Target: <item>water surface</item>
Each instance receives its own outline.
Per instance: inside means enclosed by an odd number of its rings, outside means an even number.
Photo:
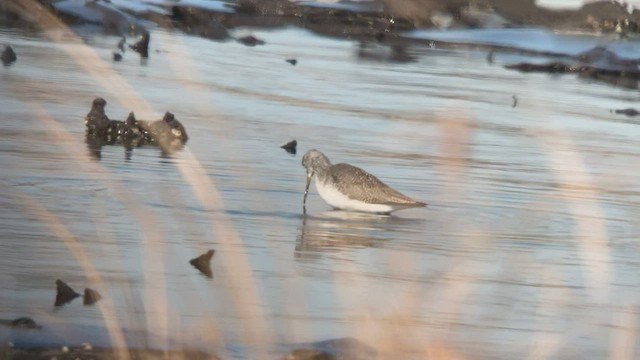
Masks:
[[[640,176],[634,166],[640,154],[638,121],[610,113],[610,109],[634,106],[638,90],[619,88],[566,75],[523,74],[503,69],[500,57],[491,65],[482,51],[419,47],[406,49],[412,62],[384,61],[386,55],[362,58],[358,43],[318,37],[296,28],[273,31],[237,30],[238,35],[253,33],[268,44],[250,48],[234,42],[216,42],[161,30],[152,31],[151,58],[142,61],[129,51],[122,62],[110,62],[118,38],[83,29],[80,34],[86,46],[67,39],[54,43],[45,35],[2,29],[0,43],[11,43],[18,54],[18,63],[0,70],[0,295],[0,319],[30,315],[65,342],[110,342],[102,327],[115,323],[131,332],[145,330],[147,335],[125,336],[130,345],[147,342],[156,347],[184,344],[238,358],[263,345],[313,341],[351,335],[377,348],[384,358],[420,358],[437,348],[472,358],[507,359],[546,355],[559,358],[604,358],[623,350],[637,353],[638,275]],[[332,211],[312,189],[304,217],[301,206],[305,175],[300,163],[303,152],[316,147],[336,162],[347,162],[366,169],[400,191],[428,203],[428,208],[401,211],[388,218]],[[184,124],[191,138],[183,151],[168,155],[156,148],[90,147],[85,143],[83,119],[96,95],[106,98],[109,117],[123,120],[133,110],[139,119],[155,120],[170,110]],[[79,300],[54,309],[54,281],[60,277],[80,292],[85,286],[100,290],[104,299],[95,306],[83,306]],[[211,280],[197,273],[187,262],[210,249],[216,249]],[[299,154],[291,156],[278,146],[297,138]],[[67,336],[51,330],[63,325],[87,330]],[[99,61],[79,55],[88,49]],[[284,62],[290,56],[298,59],[296,67]],[[23,335],[1,333],[19,342]]]

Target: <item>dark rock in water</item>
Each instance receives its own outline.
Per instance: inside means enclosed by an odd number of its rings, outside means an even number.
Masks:
[[[83,299],[84,306],[85,305],[91,305],[100,300],[102,297],[98,292],[89,288],[85,288]]]
[[[58,279],[57,281],[56,279],[57,293],[55,302],[55,306],[60,306],[65,304],[80,296],[81,295],[76,292],[68,285],[64,282]]]
[[[130,46],[131,49],[139,53],[143,58],[147,58],[149,53],[148,54],[148,50],[150,39],[150,35],[148,31],[145,31],[137,42]]]
[[[252,35],[248,35],[248,36],[241,37],[237,39],[237,41],[247,46],[254,47],[252,46],[260,45],[264,45],[266,41],[259,39]]]
[[[514,94],[512,97],[513,102],[512,104],[512,108],[515,108],[517,106],[518,102],[518,100],[516,96]]]
[[[525,62],[506,65],[505,68],[527,72],[564,73],[575,73],[587,78],[602,81],[616,85],[631,88],[637,88],[638,82],[640,78],[640,61],[635,59],[623,59],[613,52],[603,47],[596,47],[590,50],[571,57],[566,57],[561,61],[553,61],[545,63],[531,63]]]
[[[326,352],[314,349],[295,349],[288,353],[284,358],[284,360],[336,360],[339,359],[335,356]]]
[[[626,109],[616,109],[615,112],[617,114],[623,114],[627,116],[632,117],[640,115],[640,111],[637,110],[632,108],[628,108]]]
[[[20,328],[39,329],[43,327],[39,325],[34,321],[34,320],[28,317],[21,317],[10,321],[12,322],[10,323],[12,327]]]
[[[361,360],[368,360],[377,358],[377,351],[371,347],[356,339],[355,338],[343,338],[333,339],[317,342],[300,344],[293,347],[293,350],[286,355],[285,359],[289,360],[324,359],[338,359]]]
[[[190,264],[200,271],[201,273],[210,278],[214,276],[210,264],[212,258],[216,251],[212,250],[209,250],[207,253],[203,254],[196,258],[190,260]]]
[[[122,56],[120,53],[115,53],[114,51],[113,56],[113,60],[114,62],[118,62],[122,60],[123,57]]]
[[[6,46],[0,57],[2,62],[4,66],[8,66],[10,65],[17,60],[17,57],[14,51],[11,46]]]
[[[281,148],[285,150],[290,154],[296,154],[297,152],[297,141],[295,140],[293,140],[281,146]]]
[[[98,135],[103,136],[107,135],[108,130],[111,123],[105,112],[106,101],[102,98],[97,98],[93,100],[92,107],[89,113],[86,115],[85,120],[86,132],[90,135]]]
[[[292,58],[284,60],[288,63],[289,63],[294,66],[296,65],[298,61],[294,58]]]

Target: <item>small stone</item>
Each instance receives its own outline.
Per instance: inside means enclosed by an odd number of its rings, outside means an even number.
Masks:
[[[69,352],[69,348],[67,346],[63,346],[61,349],[62,352],[65,353]]]
[[[91,305],[100,300],[102,297],[98,292],[89,288],[85,288],[83,300],[84,305]]]
[[[7,347],[12,348],[15,346],[13,342],[7,342]]]
[[[123,58],[121,54],[119,53],[115,53],[114,51],[113,56],[113,60],[114,62],[118,62],[122,60]]]
[[[282,150],[283,149],[288,152],[287,153],[296,155],[295,154],[297,153],[297,141],[295,140],[293,140],[281,146]]]
[[[90,343],[86,342],[84,343],[81,344],[81,345],[84,351],[85,350],[92,350],[92,345]]]
[[[215,253],[215,250],[209,250],[207,253],[203,254],[196,258],[190,260],[190,264],[200,271],[201,273],[210,278],[214,276],[210,265],[212,257]]]
[[[290,58],[285,60],[288,64],[289,63],[294,66],[296,65],[298,61],[296,61],[298,60],[294,58]]]

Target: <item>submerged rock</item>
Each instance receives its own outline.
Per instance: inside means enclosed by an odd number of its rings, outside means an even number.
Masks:
[[[61,279],[56,280],[57,293],[55,302],[55,306],[60,306],[65,304],[80,296],[81,295],[76,292],[68,285],[64,282]]]
[[[144,31],[137,42],[131,45],[129,45],[131,49],[137,52],[144,58],[148,58],[149,53],[148,51],[150,39],[150,34],[148,31]]]
[[[213,277],[213,273],[210,265],[212,257],[215,253],[215,250],[209,250],[207,253],[203,254],[196,258],[190,260],[190,264],[197,269],[203,274],[211,279]]]
[[[247,35],[249,36],[244,36],[237,39],[238,42],[244,45],[251,47],[253,47],[257,45],[264,45],[266,41],[256,38],[256,37],[252,35]]]
[[[15,328],[34,329],[39,329],[43,327],[39,325],[30,317],[20,317],[15,319],[10,320],[0,319],[0,325],[3,325]]]
[[[281,146],[282,150],[283,148],[287,153],[296,155],[295,154],[297,153],[297,141],[295,140],[293,140]]]
[[[617,114],[623,114],[629,117],[632,117],[640,115],[640,111],[637,110],[632,108],[628,108],[626,109],[616,109],[614,112]]]
[[[8,66],[12,64],[17,60],[17,56],[11,46],[6,46],[1,55],[0,58],[4,66]]]

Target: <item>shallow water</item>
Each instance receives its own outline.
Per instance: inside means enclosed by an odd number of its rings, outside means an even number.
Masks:
[[[0,70],[0,294],[0,319],[30,315],[65,342],[107,342],[104,325],[149,331],[148,339],[125,335],[130,346],[147,342],[156,348],[180,343],[240,358],[267,345],[353,336],[378,349],[385,358],[412,358],[436,349],[474,358],[522,358],[526,356],[589,358],[638,353],[637,317],[640,304],[638,272],[640,177],[634,166],[640,154],[638,121],[610,113],[610,109],[634,106],[639,92],[567,76],[516,73],[503,68],[500,55],[489,65],[484,51],[408,48],[413,61],[402,63],[379,61],[385,54],[358,58],[358,43],[318,37],[298,29],[263,31],[238,30],[237,35],[253,33],[268,44],[252,48],[233,42],[216,42],[161,30],[152,31],[151,57],[145,62],[129,51],[122,62],[111,63],[111,53],[119,38],[79,29],[89,49],[67,37],[56,43],[43,34],[0,30],[0,43],[10,43],[19,55],[18,63]],[[334,161],[360,166],[406,194],[429,203],[429,208],[400,211],[389,218],[331,211],[312,188],[304,217],[301,206],[305,175],[300,163],[303,152],[317,147]],[[158,119],[169,110],[184,124],[191,138],[183,151],[167,156],[151,146],[131,150],[107,145],[97,151],[85,145],[83,119],[96,95],[105,97],[110,118],[123,120],[132,109],[139,119]],[[61,278],[78,291],[90,286],[104,296],[97,306],[83,306],[81,299],[54,309],[55,280]],[[213,280],[198,274],[188,260],[214,248]],[[88,329],[66,337],[55,329],[63,324]],[[292,157],[278,146],[297,138],[298,154]],[[0,332],[20,344],[22,335]],[[289,56],[299,59],[295,67],[283,61]]]

